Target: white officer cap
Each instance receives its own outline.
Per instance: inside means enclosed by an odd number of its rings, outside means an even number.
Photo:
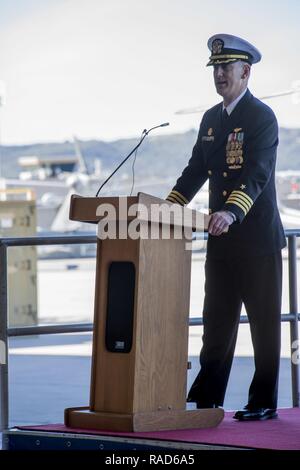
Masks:
[[[208,43],[208,48],[210,49],[211,53],[210,59],[207,66],[227,63],[234,62],[238,60],[242,60],[251,64],[258,63],[261,59],[261,54],[258,49],[245,40],[233,35],[225,34],[217,34],[209,38]]]

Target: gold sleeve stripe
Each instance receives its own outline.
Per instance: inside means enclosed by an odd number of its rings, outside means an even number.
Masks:
[[[250,209],[252,206],[253,205],[248,202],[250,201],[248,201],[241,196],[239,195],[234,195],[230,194],[230,197],[229,195],[228,199],[233,200],[237,200],[244,204],[244,206],[248,208],[250,211]]]
[[[229,199],[225,202],[228,203],[235,204],[239,204],[240,207],[241,205],[246,212],[247,214],[250,209],[244,202],[238,199]]]
[[[179,200],[180,198],[184,204],[188,204],[189,202],[182,194],[177,191],[173,190],[172,192],[171,190],[171,195],[175,196],[174,197],[178,196]]]
[[[167,197],[170,197],[172,201],[179,204],[183,206],[184,204],[177,196],[172,193]]]
[[[245,209],[242,204],[241,204],[237,201],[231,202],[227,200],[226,203],[227,204],[229,203],[234,204],[241,208],[243,211],[246,216],[248,212],[248,210],[245,210]]]
[[[172,203],[174,203],[179,204],[183,206],[184,204],[176,199],[170,194],[166,199],[168,201]]]
[[[253,204],[253,200],[252,200],[249,195],[244,192],[237,190],[234,191],[230,194],[237,194],[242,196],[249,201],[251,205]]]
[[[169,196],[165,199],[171,202],[177,202],[171,195],[167,195]]]
[[[244,200],[244,199],[237,195],[233,196],[231,194],[227,200],[227,201],[234,202],[234,201],[238,201],[243,204],[247,211],[251,209],[252,205],[248,202]]]

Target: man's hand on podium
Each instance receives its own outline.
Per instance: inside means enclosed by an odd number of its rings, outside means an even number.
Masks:
[[[210,235],[218,236],[225,232],[228,232],[229,227],[234,221],[234,219],[232,215],[227,211],[219,211],[212,214],[209,221],[208,231]]]

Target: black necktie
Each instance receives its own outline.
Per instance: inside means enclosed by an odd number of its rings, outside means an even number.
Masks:
[[[225,107],[222,113],[222,118],[225,123],[226,121],[227,120],[229,116],[226,109]]]

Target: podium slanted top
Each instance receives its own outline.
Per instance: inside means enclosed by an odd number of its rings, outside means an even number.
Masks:
[[[137,219],[143,222],[154,222],[164,224],[179,225],[189,227],[194,231],[203,231],[207,230],[210,216],[195,210],[175,204],[165,200],[145,193],[140,192],[135,196],[122,196],[100,197],[86,197],[74,194],[71,196],[69,216],[70,220],[96,224],[104,217],[110,217],[104,214],[105,210],[98,210],[102,207],[104,209],[109,206],[115,209],[116,219],[121,221]],[[129,210],[124,213],[124,206]],[[170,221],[170,212],[173,218]]]

